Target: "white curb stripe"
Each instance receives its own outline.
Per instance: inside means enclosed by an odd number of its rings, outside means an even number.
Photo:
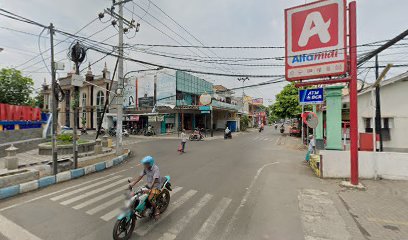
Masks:
[[[224,212],[232,201],[232,199],[227,198],[223,198],[202,226],[199,231],[194,238],[194,240],[204,240],[208,239],[210,235],[213,231],[215,228],[217,223],[222,216]]]
[[[73,198],[67,200],[60,203],[62,205],[67,205],[77,201],[93,195],[106,190],[108,189],[124,183],[129,179],[125,178],[127,179],[122,179],[110,184],[105,186],[83,194]]]
[[[27,231],[27,230],[18,225],[1,215],[0,216],[0,233],[10,240],[41,240],[41,239]]]
[[[181,219],[177,221],[175,225],[168,230],[168,232],[163,234],[164,235],[158,239],[161,240],[172,240],[176,238],[177,236],[199,212],[212,198],[214,196],[210,194],[205,194],[199,201],[195,206],[188,211],[186,215],[184,215]]]
[[[169,208],[162,214],[161,215],[158,221],[151,221],[138,228],[137,227],[135,231],[138,235],[142,236],[146,235],[150,230],[168,216],[183,204],[197,193],[197,191],[195,190],[190,190],[183,195],[175,202],[170,204]]]
[[[108,182],[119,178],[123,176],[119,175],[118,176],[114,176],[112,177],[98,182],[84,187],[82,188],[77,189],[73,191],[62,194],[55,197],[51,198],[52,201],[56,201],[83,191],[90,189]]]

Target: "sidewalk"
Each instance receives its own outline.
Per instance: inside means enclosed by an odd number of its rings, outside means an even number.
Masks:
[[[375,240],[392,239],[399,240],[408,239],[408,181],[372,180],[366,180],[361,182],[367,187],[367,191],[354,191],[342,189],[337,193],[347,210],[366,239]]]

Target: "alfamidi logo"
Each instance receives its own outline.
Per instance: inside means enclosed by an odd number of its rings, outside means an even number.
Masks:
[[[292,64],[297,63],[310,62],[322,60],[327,59],[336,58],[338,55],[338,50],[333,50],[331,51],[323,52],[308,54],[295,55],[292,60]]]

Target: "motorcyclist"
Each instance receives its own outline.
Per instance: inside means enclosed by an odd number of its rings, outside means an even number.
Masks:
[[[231,135],[231,130],[227,127],[229,126],[226,126],[225,133],[225,138],[232,136]]]
[[[154,165],[154,158],[150,156],[145,156],[141,161],[144,167],[143,171],[141,172],[139,177],[136,178],[138,179],[132,179],[129,186],[132,187],[138,183],[145,176],[147,176],[146,182],[147,182],[146,186],[149,190],[144,191],[147,194],[149,194],[148,199],[154,210],[154,216],[156,220],[159,218],[160,212],[156,204],[156,198],[160,192],[160,178],[161,180],[159,168],[155,163]]]

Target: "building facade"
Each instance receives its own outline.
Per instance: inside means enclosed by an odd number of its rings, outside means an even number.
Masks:
[[[105,62],[105,66],[101,75],[93,75],[90,65],[84,77],[85,80],[82,87],[79,90],[79,117],[77,121],[79,128],[93,129],[97,129],[98,123],[102,121],[102,126],[105,128],[109,128],[106,116],[102,119],[103,112],[106,100],[109,98],[107,112],[111,112],[116,106],[111,101],[114,97],[110,94],[109,89],[113,92],[116,90],[116,82],[111,79],[110,73]],[[72,78],[75,72],[75,68],[65,76],[58,79],[59,85],[62,91],[62,98],[58,103],[58,123],[60,127],[65,126],[70,128],[74,126],[74,116],[72,107],[74,103],[74,86],[72,86]],[[44,106],[43,111],[47,112],[51,111],[51,96],[50,98],[51,90],[50,85],[44,84],[43,86],[44,100]],[[113,84],[112,87],[109,85]]]

